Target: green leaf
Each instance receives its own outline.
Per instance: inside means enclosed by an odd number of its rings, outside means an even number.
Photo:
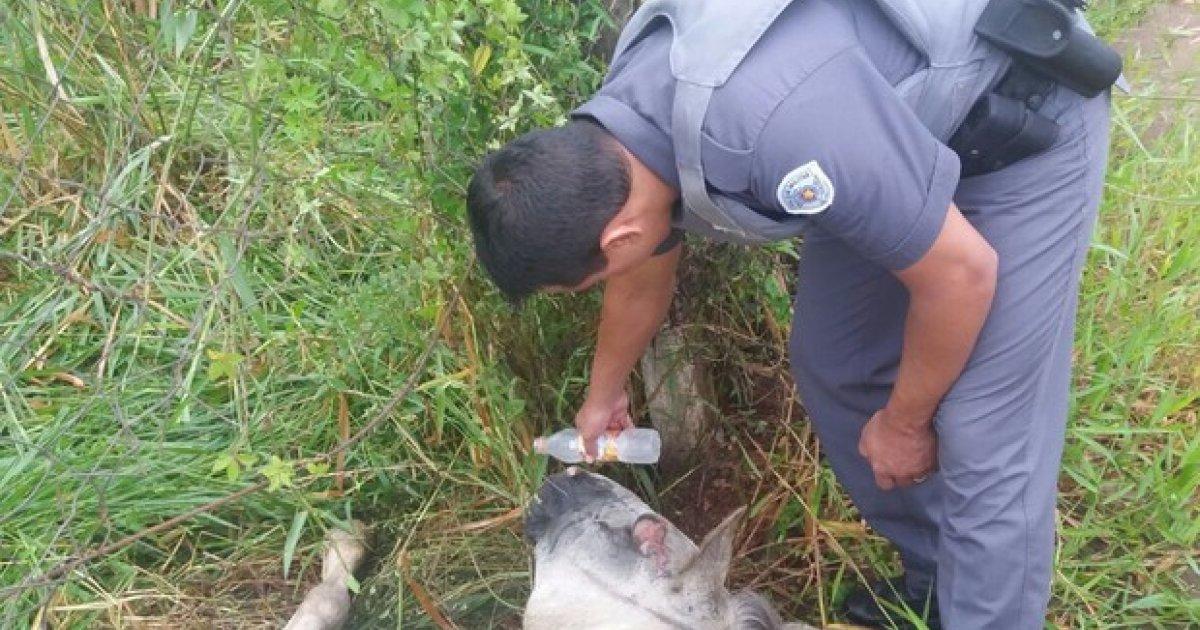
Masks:
[[[522,47],[525,51],[546,59],[553,59],[556,55],[554,52],[547,48],[527,43],[523,43]]]
[[[233,451],[228,451],[217,456],[212,467],[212,473],[215,474],[223,472],[229,482],[237,481],[241,474],[241,470],[251,467],[257,458],[252,454],[248,453],[237,453]]]
[[[341,0],[319,0],[317,7],[320,12],[334,19],[341,19],[346,15],[347,11],[346,4]]]
[[[320,476],[326,474],[330,469],[330,465],[326,462],[311,462],[306,465],[306,469],[309,474],[315,476]]]
[[[361,587],[358,581],[351,573],[346,576],[345,583],[346,587],[353,593],[357,595],[360,591]]]
[[[174,40],[176,30],[175,15],[173,8],[173,4],[171,0],[164,0],[160,3],[158,12],[159,18],[160,39],[168,45],[172,44]]]
[[[195,9],[186,11],[181,20],[175,22],[174,42],[175,58],[179,58],[187,44],[191,39],[195,31],[198,17],[198,13]]]
[[[483,44],[476,49],[472,58],[471,67],[473,73],[477,76],[481,75],[491,58],[493,51],[492,47],[488,44]]]
[[[381,15],[385,21],[400,29],[404,29],[411,25],[413,15],[420,6],[419,0],[376,0],[374,3],[379,10]]]
[[[214,474],[227,470],[232,467],[236,469],[238,465],[237,461],[228,453],[223,453],[214,460],[211,471]]]
[[[302,533],[304,525],[308,516],[308,510],[303,510],[294,514],[292,523],[287,536],[283,553],[283,574],[285,579],[289,576],[290,566],[292,562],[297,544]]]
[[[1153,609],[1160,608],[1169,602],[1168,598],[1163,594],[1153,594],[1141,598],[1129,604],[1128,608],[1141,610],[1144,609]]]
[[[243,307],[250,311],[257,309],[258,300],[247,280],[243,271],[241,256],[233,239],[226,235],[221,235],[218,239],[218,246],[222,256],[225,267],[229,272],[229,279]],[[300,84],[307,94],[307,108],[317,108],[322,98],[320,91],[316,86],[308,82],[304,82]]]
[[[207,373],[208,378],[213,381],[228,380],[233,380],[237,374],[237,368],[245,358],[236,353],[229,353],[210,349],[206,353],[210,361]]]
[[[272,455],[269,462],[261,468],[261,473],[266,477],[269,483],[268,488],[269,491],[274,491],[284,487],[291,487],[293,483],[294,470],[291,464],[282,460],[279,456]]]

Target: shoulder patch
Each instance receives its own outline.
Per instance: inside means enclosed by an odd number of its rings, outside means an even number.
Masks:
[[[787,213],[795,215],[811,215],[821,213],[832,205],[835,197],[835,190],[831,181],[816,161],[810,161],[787,174],[780,183],[776,192],[778,202]]]

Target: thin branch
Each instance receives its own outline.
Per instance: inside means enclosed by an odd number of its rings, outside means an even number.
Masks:
[[[331,458],[344,452],[361,441],[384,420],[389,417],[394,408],[407,396],[409,390],[416,386],[416,381],[432,353],[437,338],[443,331],[454,303],[459,300],[459,292],[457,287],[453,287],[450,298],[435,325],[428,334],[423,352],[418,360],[417,369],[412,372],[404,386],[397,394],[392,396],[376,416],[351,437],[336,446],[325,454],[325,458]]]

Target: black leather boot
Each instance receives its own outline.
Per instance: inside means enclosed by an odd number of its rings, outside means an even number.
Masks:
[[[916,595],[908,593],[904,583],[904,578],[901,576],[874,582],[869,590],[863,586],[858,586],[846,599],[843,604],[843,609],[848,619],[857,624],[872,628],[907,630],[925,627],[930,630],[941,630],[935,593]],[[911,615],[904,610],[905,606],[919,617],[924,619],[926,626],[921,626],[910,620]]]

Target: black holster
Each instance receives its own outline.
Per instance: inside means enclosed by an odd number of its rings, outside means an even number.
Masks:
[[[1024,101],[1003,96],[994,92],[985,95],[975,106],[951,141],[950,146],[959,154],[962,165],[962,177],[969,177],[999,170],[1022,159],[1042,152],[1051,147],[1057,139],[1060,125],[1030,108]]]

